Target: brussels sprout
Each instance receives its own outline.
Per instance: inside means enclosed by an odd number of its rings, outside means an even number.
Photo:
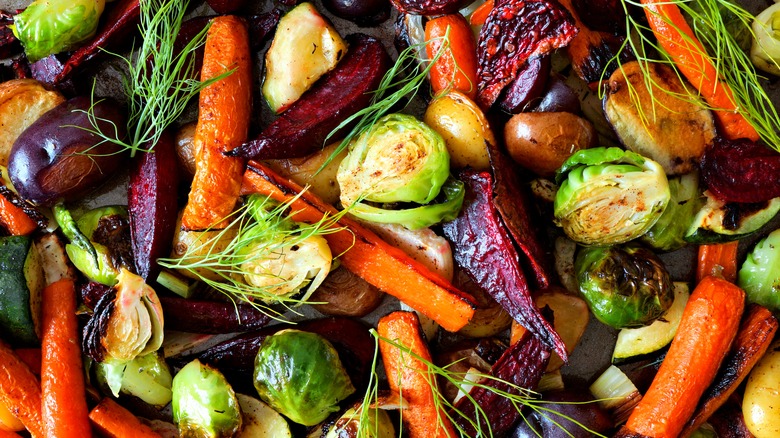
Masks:
[[[381,203],[410,202],[426,205],[435,199],[449,175],[450,158],[443,138],[432,129],[412,116],[400,114],[390,114],[378,120],[372,127],[357,138],[350,146],[350,151],[339,167],[337,178],[341,191],[340,199],[343,205],[348,206],[361,200]]]
[[[173,417],[182,438],[231,437],[238,433],[242,424],[242,418],[236,394],[223,375],[217,370],[201,363],[196,359],[183,367],[173,379],[172,389],[173,393],[172,403]]]
[[[393,438],[396,436],[394,426],[389,416],[384,410],[377,408],[370,408],[364,412],[361,406],[358,405],[347,410],[335,423],[328,431],[324,438]]]
[[[674,301],[673,285],[670,276],[662,262],[651,250],[635,245],[629,245],[624,247],[585,247],[580,249],[575,262],[575,267],[580,291],[597,319],[606,324],[615,328],[628,328],[648,325],[664,314]]]
[[[771,74],[780,75],[780,39],[780,4],[775,3],[756,16],[752,24],[752,28],[754,37],[750,53],[751,60],[756,67]]]
[[[411,230],[426,228],[441,222],[453,220],[458,216],[465,197],[465,187],[462,182],[453,178],[449,178],[440,190],[444,193],[444,199],[439,202],[412,208],[395,210],[376,207],[360,202],[354,204],[350,210],[351,214],[363,220],[380,223],[399,224]]]
[[[602,148],[583,149],[571,156],[558,171],[556,178],[560,186],[554,202],[554,221],[573,240],[585,245],[608,245],[626,242],[642,235],[656,223],[670,200],[670,192],[666,175],[659,164],[638,154],[616,148]]]
[[[656,249],[664,251],[671,251],[681,248],[687,244],[684,237],[695,216],[699,206],[698,174],[691,173],[668,179],[671,198],[666,209],[655,224],[641,237],[642,241]]]
[[[129,362],[111,359],[96,364],[96,376],[99,382],[106,385],[114,396],[118,396],[120,392],[137,397],[149,404],[161,408],[167,405],[172,400],[172,377],[169,367],[157,352],[137,357]]]
[[[338,411],[338,403],[353,393],[355,389],[342,365],[335,348],[325,339],[314,333],[295,330],[284,330],[265,338],[256,356],[254,370],[254,385],[262,400],[294,422],[308,426],[312,426],[326,419],[329,414]]]
[[[757,303],[773,311],[776,315],[780,313],[780,229],[772,232],[765,238],[758,242],[754,248],[747,256],[738,273],[738,285],[745,291],[748,302]]]
[[[58,53],[72,49],[79,43],[91,37],[95,32],[105,5],[105,0],[36,0],[21,13],[14,17],[14,24],[10,26],[15,36],[21,41],[28,59],[32,62],[52,54]]]

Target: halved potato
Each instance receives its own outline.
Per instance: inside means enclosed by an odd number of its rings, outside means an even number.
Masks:
[[[66,100],[59,92],[47,90],[41,83],[33,79],[15,79],[0,83],[0,165],[7,167],[10,151],[18,136],[43,114]]]
[[[712,114],[673,70],[661,64],[647,63],[647,72],[643,72],[639,63],[635,61],[625,64],[610,77],[605,90],[604,111],[623,144],[629,149],[658,162],[668,175],[684,174],[694,169],[707,145],[711,143],[716,133]],[[652,85],[648,89],[645,74]]]

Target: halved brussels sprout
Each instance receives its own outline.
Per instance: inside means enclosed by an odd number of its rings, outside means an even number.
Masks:
[[[670,192],[666,175],[659,164],[638,154],[617,148],[601,148],[584,149],[571,156],[558,171],[556,179],[560,186],[554,202],[554,221],[573,240],[585,245],[608,245],[626,242],[642,235],[656,223],[670,200]]]
[[[757,243],[742,265],[738,274],[738,285],[745,291],[748,302],[759,304],[773,311],[776,315],[780,314],[780,229],[774,231]]]
[[[242,418],[238,401],[235,392],[222,374],[217,370],[201,363],[196,359],[183,367],[173,379],[172,389],[173,393],[172,404],[174,422],[177,424],[181,437],[203,438],[232,437],[240,431],[242,423]]]
[[[412,116],[401,114],[390,114],[378,120],[372,127],[357,138],[350,146],[350,152],[340,164],[337,177],[341,190],[341,202],[345,207],[359,201],[368,201],[382,203],[409,202],[426,205],[435,199],[449,175],[450,158],[444,141],[438,133]]]
[[[116,398],[120,392],[137,397],[150,405],[162,408],[172,400],[172,377],[169,367],[160,355],[156,352],[137,357],[129,362],[111,359],[96,364],[96,376],[98,381],[105,384]]]
[[[656,249],[664,251],[671,251],[681,248],[687,244],[684,238],[696,214],[699,204],[698,174],[694,172],[668,179],[671,197],[666,209],[655,224],[641,237],[642,241]]]
[[[342,365],[337,352],[327,340],[318,334],[296,330],[284,330],[265,338],[256,356],[254,370],[254,385],[262,400],[294,422],[308,426],[314,425],[324,420],[332,413],[338,411],[338,403],[353,393],[355,389]]]
[[[623,247],[585,247],[580,249],[575,262],[575,267],[580,291],[597,319],[606,324],[615,328],[627,328],[640,327],[650,324],[665,313],[673,303],[674,297],[673,285],[670,276],[663,263],[651,250],[635,245],[630,245]]]
[[[79,43],[91,37],[95,32],[105,5],[105,0],[36,0],[21,13],[14,17],[14,24],[10,26],[15,36],[21,41],[28,59],[32,62],[52,54],[58,53],[72,49]]]

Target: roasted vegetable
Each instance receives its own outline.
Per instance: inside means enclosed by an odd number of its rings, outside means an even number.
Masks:
[[[147,403],[160,409],[164,408],[172,399],[172,377],[170,369],[162,357],[158,353],[155,352],[139,356],[129,361],[110,359],[96,364],[96,376],[99,382],[107,386],[115,398],[121,393],[137,397]]]
[[[118,109],[119,105],[107,99],[92,104],[88,97],[77,97],[62,103],[39,118],[17,138],[11,151],[8,167],[9,175],[14,186],[23,198],[39,204],[53,204],[57,199],[71,200],[79,198],[112,176],[122,162],[122,155],[118,146],[104,141],[91,131],[111,132],[123,139],[126,125],[123,116]],[[87,113],[89,109],[97,120],[91,120]]]
[[[725,202],[756,203],[767,201],[780,196],[780,187],[776,182],[775,176],[780,172],[780,155],[757,142],[743,138],[732,140],[717,136],[711,146],[707,148],[701,162],[702,174],[703,179],[714,196]]]
[[[40,325],[41,294],[45,284],[40,259],[30,237],[24,236],[9,236],[0,238],[0,326],[4,332],[3,339],[16,345],[29,346],[37,344]]]
[[[328,274],[325,280],[310,297],[310,302],[322,304],[313,304],[314,308],[325,315],[362,317],[376,309],[381,303],[385,295],[378,289],[347,269],[340,266]]]
[[[27,58],[31,61],[36,61],[49,55],[73,49],[76,45],[92,36],[96,30],[105,5],[104,0],[62,0],[52,1],[38,0],[29,5],[24,11],[14,17],[14,25],[10,26],[13,30],[15,35],[23,44]]]
[[[775,342],[755,367],[749,376],[745,391],[742,407],[746,425],[751,433],[758,438],[776,437],[780,432],[780,418],[776,414],[780,405],[780,392],[776,391],[780,384],[780,375],[777,371],[780,364],[780,342]]]
[[[468,0],[390,0],[393,5],[399,12],[423,15],[438,15],[452,13],[456,12],[468,2]]]
[[[520,68],[514,80],[512,80],[499,97],[498,104],[500,108],[509,113],[516,114],[529,110],[535,105],[544,92],[550,76],[551,66],[550,56],[547,54],[531,56]],[[541,110],[544,111],[554,111],[552,110]]]
[[[658,163],[632,152],[614,148],[593,148],[580,151],[569,158],[557,173],[556,179],[560,186],[554,204],[554,222],[573,240],[586,245],[606,245],[626,242],[642,235],[658,220],[669,202],[670,194],[667,179],[663,170]]]
[[[283,330],[265,339],[255,359],[254,384],[261,398],[272,407],[296,423],[310,426],[319,423],[332,413],[338,411],[338,403],[355,391],[335,349],[325,338],[313,333],[296,330]]]
[[[748,302],[756,303],[768,308],[776,314],[780,314],[780,250],[780,230],[775,230],[756,244],[743,263],[738,273],[738,285],[745,291]]]
[[[358,2],[353,0],[324,0],[323,4],[328,11],[341,18],[352,21],[362,27],[376,25],[386,20],[390,17],[390,2],[387,0],[363,0]]]
[[[546,438],[585,438],[606,432],[613,427],[613,423],[604,410],[586,393],[570,390],[566,391],[556,391],[545,393],[541,400],[541,404],[546,409],[535,411],[525,417],[525,421],[521,421],[519,427],[512,432],[511,438],[529,438],[542,436]]]
[[[668,180],[671,197],[666,209],[656,223],[641,237],[641,241],[656,249],[664,251],[671,251],[679,249],[688,244],[684,238],[693,219],[699,204],[698,173],[691,173],[667,179]]]
[[[241,411],[242,419],[242,429],[236,438],[291,438],[292,436],[289,425],[282,415],[258,399],[242,394],[236,394]]]
[[[635,245],[605,247],[583,247],[578,253],[575,264],[580,291],[595,316],[603,323],[616,328],[628,328],[645,326],[656,320],[668,310],[674,300],[673,288],[670,276],[663,263],[651,250]]]
[[[160,300],[166,319],[166,328],[173,330],[196,333],[221,334],[255,330],[264,326],[270,321],[269,316],[247,304],[237,304],[229,302],[200,300],[165,296],[161,296]]]
[[[348,409],[338,418],[334,424],[328,431],[324,438],[341,438],[345,436],[349,437],[372,438],[392,438],[396,436],[393,423],[386,411],[380,408],[370,407],[367,408],[360,405],[356,405]],[[362,430],[362,434],[357,433]],[[364,413],[363,409],[367,409]]]
[[[330,23],[320,15],[313,4],[304,1],[282,17],[275,36],[265,58],[266,73],[263,85],[263,94],[271,109],[277,113],[281,113],[293,103],[323,75],[334,68],[347,52],[347,45]]]
[[[232,437],[241,429],[242,419],[239,404],[235,393],[222,374],[217,370],[194,360],[181,369],[173,378],[172,388],[173,396],[172,400],[173,418],[178,427],[180,435],[184,438],[191,437],[217,438],[222,437]]]
[[[780,210],[780,198],[774,198],[768,201],[753,203],[725,202],[719,199],[709,191],[704,191],[702,198],[696,201],[698,210],[690,223],[688,229],[683,237],[686,242],[701,244],[715,244],[727,242],[735,242],[757,231],[772,220]]]
[[[450,90],[455,90],[466,95],[471,99],[476,98],[477,51],[474,33],[468,21],[459,13],[445,15],[428,20],[425,25],[426,54],[428,59],[433,60],[429,75],[433,95],[439,95]]]
[[[780,11],[780,6],[774,4],[765,9],[756,16],[752,24],[753,37],[751,51],[750,49],[751,60],[756,67],[771,74],[780,75],[780,43],[777,32],[780,25],[777,18]]]

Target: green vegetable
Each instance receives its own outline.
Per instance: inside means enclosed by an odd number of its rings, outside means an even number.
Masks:
[[[671,197],[666,209],[656,223],[641,237],[642,241],[656,249],[664,251],[671,251],[679,249],[687,245],[684,236],[693,220],[699,205],[698,174],[691,173],[668,179]]]
[[[284,330],[265,338],[256,356],[254,370],[254,385],[262,400],[294,422],[309,426],[317,424],[339,409],[338,403],[353,393],[355,389],[342,365],[337,352],[327,340],[317,334],[295,330]]]
[[[386,411],[378,408],[368,408],[365,414],[361,413],[363,409],[362,405],[358,405],[347,410],[328,431],[324,438],[340,438],[344,436],[351,436],[349,431],[358,431],[363,432],[357,435],[361,438],[392,438],[396,437],[394,426],[392,421]]]
[[[43,273],[39,257],[30,237],[26,236],[9,236],[0,238],[0,327],[3,339],[11,343],[15,346],[33,346],[39,344],[36,326],[39,322],[41,293],[44,286]]]
[[[53,213],[55,220],[65,236],[75,245],[87,253],[96,268],[98,265],[98,256],[96,251],[89,239],[85,236],[72,217],[71,213],[67,209],[61,201],[53,206]]]
[[[748,302],[757,303],[773,311],[776,315],[780,314],[780,228],[759,241],[749,254],[739,270],[737,284],[745,291]]]
[[[629,245],[624,247],[585,247],[580,249],[575,260],[575,268],[580,291],[596,318],[605,324],[617,328],[627,328],[640,327],[650,324],[665,313],[673,303],[674,297],[672,281],[663,263],[651,250],[635,245]]]
[[[223,375],[217,370],[201,363],[197,359],[184,366],[173,379],[172,387],[173,395],[172,401],[173,417],[182,438],[230,437],[236,434],[241,429],[242,418],[236,394]]]
[[[151,405],[162,408],[172,400],[172,377],[169,367],[160,355],[156,352],[137,357],[129,362],[114,359],[110,359],[96,364],[96,374],[98,381],[105,384],[116,398],[121,393],[134,396]]]
[[[566,160],[555,177],[560,186],[554,202],[554,221],[573,240],[585,245],[606,245],[622,243],[641,236],[657,222],[670,200],[670,193],[666,175],[659,164],[638,154],[616,148],[592,148],[579,151]]]
[[[754,36],[750,53],[751,60],[756,67],[762,70],[775,75],[780,75],[780,45],[780,4],[775,3],[756,16],[752,24],[752,28]]]
[[[14,24],[10,26],[14,34],[21,41],[29,61],[33,62],[50,55],[73,49],[80,43],[93,36],[97,28],[105,4],[104,0],[37,0],[32,3],[21,13],[14,17]]]
[[[449,175],[449,155],[443,137],[422,122],[411,116],[402,114],[391,114],[381,118],[350,145],[350,151],[339,166],[337,178],[341,191],[341,203],[346,206],[365,201],[384,203],[407,202],[426,205],[435,199]]]
[[[422,206],[403,209],[388,209],[377,207],[361,202],[356,203],[349,209],[349,213],[359,218],[370,222],[399,224],[411,230],[415,230],[432,226],[441,222],[453,220],[458,216],[465,197],[465,188],[462,182],[450,177],[441,188],[444,198],[441,202],[437,202]]]
[[[725,203],[712,195],[706,190],[703,197],[703,203],[696,213],[684,237],[687,242],[699,244],[710,243],[720,243],[737,240],[757,231],[775,217],[780,209],[780,198],[775,198],[765,202],[753,204],[735,203]],[[696,202],[701,205],[701,200]]]

